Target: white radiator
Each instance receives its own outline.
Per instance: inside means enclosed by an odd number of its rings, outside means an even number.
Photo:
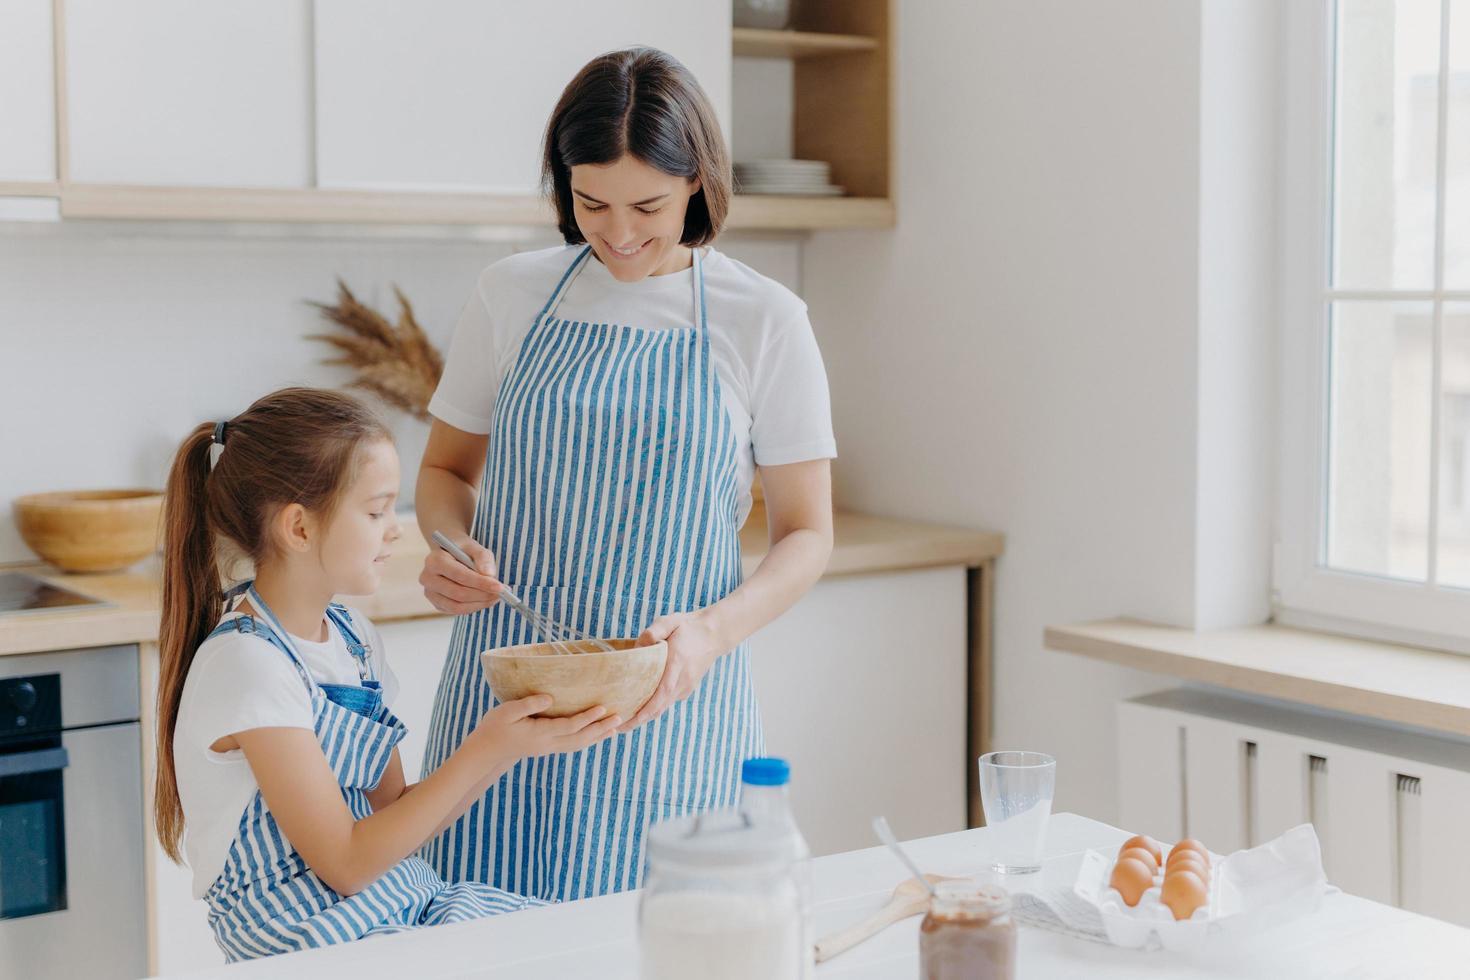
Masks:
[[[1119,793],[1121,826],[1168,842],[1191,835],[1220,854],[1261,843],[1304,821],[1315,824],[1329,880],[1346,892],[1470,926],[1470,742],[1406,732],[1339,717],[1287,709],[1200,690],[1176,689],[1121,702],[1118,706]]]

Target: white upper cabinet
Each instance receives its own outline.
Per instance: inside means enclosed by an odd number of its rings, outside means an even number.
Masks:
[[[452,191],[468,190],[526,194],[538,188],[541,141],[545,124],[563,88],[589,59],[604,52],[640,43],[666,50],[689,67],[709,95],[728,135],[730,112],[731,27],[729,3],[680,0],[580,0],[559,4],[440,0],[316,0],[316,112],[318,181],[324,187]]]
[[[0,181],[52,181],[57,180],[52,0],[0,0]]]
[[[246,187],[308,187],[312,177],[311,86],[311,0],[65,0],[65,37],[71,180],[86,183]]]

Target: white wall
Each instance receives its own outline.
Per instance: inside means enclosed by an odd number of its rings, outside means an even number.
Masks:
[[[336,277],[341,276],[362,300],[395,315],[391,284],[401,286],[431,338],[443,348],[480,269],[512,249],[507,242],[417,241],[389,238],[312,237],[299,232],[232,234],[219,227],[190,230],[112,226],[0,226],[0,507],[22,493],[59,489],[162,485],[176,445],[195,423],[237,414],[259,395],[288,384],[340,385],[349,379],[344,369],[320,366],[329,348],[304,337],[324,328],[304,300],[334,300]],[[799,282],[799,245],[791,239],[740,239],[721,243],[725,251],[796,288]],[[388,410],[404,464],[403,501],[409,501],[427,426]],[[33,559],[7,514],[0,518],[0,563]],[[521,242],[522,248],[556,244],[554,237]]]
[[[733,105],[730,144],[732,160],[740,162],[769,158],[790,158],[793,154],[793,108],[794,63],[791,59],[739,57],[732,60],[732,80]]]
[[[1000,529],[1009,541],[997,575],[996,746],[1048,750],[1059,757],[1058,806],[1108,820],[1116,815],[1113,703],[1165,680],[1042,649],[1043,626],[1122,614],[1187,625],[1197,618],[1200,287],[1201,7],[1171,0],[1109,4],[1033,1],[899,5],[898,228],[893,234],[818,234],[804,253],[806,292],[831,371],[839,446],[837,492],[859,509]]]
[[[1200,92],[1198,439],[1198,481],[1195,628],[1210,629],[1263,621],[1270,615],[1270,576],[1275,477],[1275,429],[1278,418],[1275,230],[1279,82],[1278,67],[1283,27],[1275,0],[1202,0]]]

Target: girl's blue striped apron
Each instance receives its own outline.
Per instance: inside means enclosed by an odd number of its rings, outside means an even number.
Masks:
[[[499,390],[472,534],[496,556],[500,577],[537,611],[599,637],[635,637],[658,615],[707,607],[741,584],[736,445],[711,358],[700,251],[693,256],[694,326],[666,330],[555,318],[558,305],[592,253],[583,247],[542,309]],[[478,881],[549,900],[565,900],[636,888],[643,872],[643,833],[649,822],[736,803],[741,761],[762,751],[762,735],[745,644],[718,659],[693,694],[650,723],[576,753],[523,760],[425,851],[430,862],[449,881]],[[483,650],[543,639],[503,603],[457,619],[434,710],[424,769],[429,772],[449,756],[493,703],[479,660]]]
[[[258,789],[245,811],[222,872],[206,895],[209,922],[217,941],[231,962],[516,910],[538,902],[477,883],[446,884],[423,859],[411,855],[360,892],[345,898],[320,879],[286,840]],[[221,623],[209,636],[232,632],[253,633],[269,641],[291,660],[310,693],[314,714],[314,730],[355,820],[373,813],[366,793],[377,786],[395,749],[407,730],[383,705],[378,682],[371,675],[370,658],[344,607],[333,604],[327,612],[357,663],[363,685],[321,685],[312,677],[268,606],[248,584],[250,602],[268,621],[244,615]]]

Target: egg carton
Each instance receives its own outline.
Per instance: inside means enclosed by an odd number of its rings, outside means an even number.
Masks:
[[[1189,919],[1175,920],[1170,909],[1159,901],[1161,874],[1134,907],[1128,906],[1109,882],[1116,855],[1090,851],[1084,852],[1072,892],[1097,911],[1109,941],[1116,946],[1188,951],[1201,949],[1223,937],[1249,936],[1317,910],[1328,888],[1322,864],[1320,845],[1313,826],[1304,823],[1270,842],[1225,856],[1210,853],[1211,870],[1207,901]]]

